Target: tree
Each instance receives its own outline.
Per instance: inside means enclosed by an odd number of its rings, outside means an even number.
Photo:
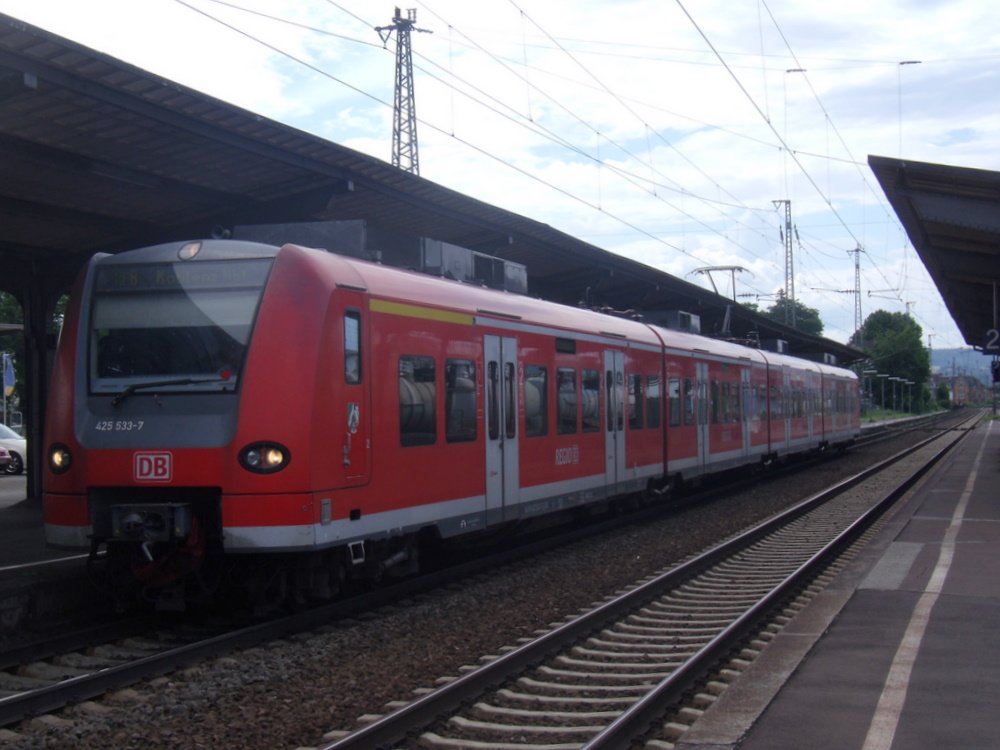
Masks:
[[[935,399],[939,407],[943,409],[947,409],[950,408],[950,395],[949,390],[946,384],[942,382],[938,384],[935,390]]]
[[[808,307],[799,301],[789,301],[783,295],[769,308],[761,313],[766,317],[777,322],[786,323],[786,310],[795,312],[795,323],[793,327],[797,330],[805,333],[818,336],[822,334],[824,326],[817,309]],[[791,326],[791,315],[787,315],[787,321]]]
[[[917,386],[912,391],[916,402],[913,406],[920,411],[929,397],[929,391],[923,387],[931,374],[928,350],[922,344],[922,329],[911,317],[902,313],[892,313],[879,309],[867,317],[861,329],[852,336],[850,344],[867,352],[871,360],[871,366],[881,373],[911,381]],[[882,392],[879,388],[873,395],[876,401],[881,401]],[[886,402],[891,397],[886,392]]]

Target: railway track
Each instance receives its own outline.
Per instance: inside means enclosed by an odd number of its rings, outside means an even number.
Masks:
[[[0,727],[74,703],[97,697],[107,692],[167,673],[214,656],[369,611],[382,605],[474,574],[573,540],[602,533],[625,524],[641,522],[641,514],[616,518],[531,544],[483,557],[455,567],[354,598],[246,627],[223,624],[209,631],[116,623],[117,630],[109,632],[96,628],[66,639],[80,643],[59,645],[55,640],[30,645],[18,653],[8,651],[0,655]],[[726,491],[715,488],[690,499],[696,501],[713,492]],[[643,513],[662,514],[663,508],[649,508]]]
[[[384,747],[408,747],[457,749],[538,747],[550,750],[628,748],[641,738],[667,748],[685,728],[769,638],[768,622],[810,587],[823,587],[825,573],[893,503],[962,438],[979,417],[958,428],[929,438],[740,535],[503,654],[484,657],[486,664],[444,681],[443,686],[324,746],[324,750]]]

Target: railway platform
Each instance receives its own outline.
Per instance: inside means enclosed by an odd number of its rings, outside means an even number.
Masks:
[[[0,570],[7,567],[66,555],[47,548],[45,543],[42,516],[41,499],[25,499],[25,482],[23,477],[5,477],[0,477]]]
[[[786,625],[766,649],[675,745],[682,750],[908,750],[997,747],[1000,730],[1000,684],[994,676],[1000,660],[1000,467],[1000,422],[982,422],[916,488],[872,540],[832,583]]]
[[[63,618],[104,603],[94,592],[87,573],[84,555],[48,548],[45,543],[40,499],[24,499],[24,476],[0,476],[0,647],[20,637],[28,637]]]

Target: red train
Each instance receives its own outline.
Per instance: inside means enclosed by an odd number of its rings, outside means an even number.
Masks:
[[[597,313],[360,261],[318,250],[226,240],[163,244],[113,256],[95,256],[77,283],[56,354],[47,418],[44,512],[47,541],[55,547],[106,549],[113,566],[135,583],[172,596],[240,554],[256,563],[240,576],[257,595],[291,590],[324,597],[346,580],[414,566],[423,544],[639,492],[663,492],[679,481],[793,453],[851,443],[860,431],[857,379],[851,371]]]

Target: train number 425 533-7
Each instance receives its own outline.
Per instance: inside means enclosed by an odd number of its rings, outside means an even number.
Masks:
[[[144,424],[144,420],[99,420],[95,425],[94,430],[104,432],[121,432],[138,431],[142,429]]]

